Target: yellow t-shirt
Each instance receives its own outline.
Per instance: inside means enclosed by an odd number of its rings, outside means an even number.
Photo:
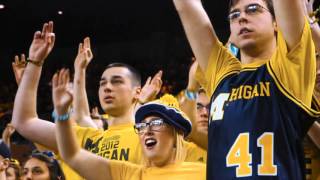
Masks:
[[[75,127],[78,141],[81,147],[93,153],[106,158],[113,160],[128,161],[136,164],[140,163],[142,152],[140,143],[139,139],[137,135],[134,131],[133,124],[128,124],[114,126],[110,126],[108,130],[105,131],[92,128]]]
[[[141,164],[142,154],[141,146],[140,142],[139,137],[134,131],[133,124],[126,124],[124,125],[112,126],[107,130],[105,131],[92,128],[82,127],[75,127],[76,132],[78,141],[81,147],[100,156],[113,160],[128,161],[135,164]],[[206,163],[206,151],[202,149],[193,143],[188,142],[184,141],[185,148],[187,148],[186,162],[199,162]],[[67,178],[67,179],[74,180],[83,179],[66,164],[61,160],[61,166]]]
[[[207,68],[203,70],[198,67],[196,74],[196,78],[205,89],[209,97],[211,96],[221,81],[227,76],[231,74],[238,73],[241,71],[249,70],[260,66],[269,62],[268,71],[276,82],[278,87],[287,97],[292,96],[294,97],[293,101],[300,106],[301,106],[308,111],[310,110],[312,97],[315,81],[316,62],[315,49],[311,33],[310,26],[307,20],[306,20],[301,39],[299,43],[293,48],[289,52],[281,31],[278,32],[277,41],[277,48],[271,58],[267,60],[258,59],[253,63],[245,65],[242,65],[240,61],[229,52],[227,48],[222,45],[222,43],[214,47],[211,53]]]
[[[187,154],[186,157],[185,162],[195,162],[206,163],[207,161],[207,151],[201,148],[192,142],[190,142],[184,141],[184,146],[187,150]]]
[[[93,153],[111,160],[129,161],[130,163],[140,164],[142,153],[141,147],[139,139],[137,135],[134,131],[133,124],[128,124],[114,126],[110,126],[108,130],[105,131],[97,129],[85,127],[80,127],[78,126],[74,127],[77,137],[78,142],[81,147]],[[78,180],[83,179],[74,171],[66,164],[62,161],[60,161],[63,170],[67,179],[68,180]]]
[[[111,175],[113,180],[205,180],[206,176],[206,168],[205,164],[201,163],[184,162],[180,164],[172,164],[161,168],[155,167],[151,167],[147,168],[140,165],[136,165],[131,163],[118,161],[110,161],[110,167]]]

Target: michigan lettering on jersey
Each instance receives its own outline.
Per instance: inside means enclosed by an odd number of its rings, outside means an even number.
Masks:
[[[231,91],[229,98],[229,102],[241,99],[247,99],[245,100],[251,99],[255,97],[268,96],[270,96],[270,82],[259,82],[259,84],[251,85],[241,85],[240,87],[234,88]]]
[[[97,140],[95,142],[91,139],[90,138],[86,139],[84,149],[85,149],[102,157],[113,160],[117,160],[128,161],[129,159],[129,154],[130,150],[129,148],[119,147],[120,141],[119,142],[120,136],[111,136],[113,137],[103,139],[102,137]]]

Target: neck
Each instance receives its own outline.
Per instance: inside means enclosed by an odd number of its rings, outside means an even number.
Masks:
[[[151,167],[163,167],[170,164],[174,164],[175,163],[175,159],[176,149],[174,149],[170,155],[165,159],[160,160],[156,161],[151,161],[150,163]]]
[[[266,60],[271,58],[276,49],[276,38],[273,38],[272,42],[264,44],[263,46],[259,45],[260,46],[252,46],[245,48],[241,49],[241,63],[243,64],[247,64],[254,63],[254,62]]]
[[[118,114],[120,115],[110,115],[110,119],[108,121],[108,125],[111,126],[121,125],[130,123],[134,123],[134,118],[133,107],[130,107],[127,111],[123,111],[125,112]]]

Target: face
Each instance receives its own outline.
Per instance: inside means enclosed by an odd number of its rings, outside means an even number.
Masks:
[[[15,171],[13,167],[8,167],[6,170],[6,179],[9,180],[16,180],[16,176]]]
[[[22,176],[22,180],[43,180],[50,180],[49,170],[45,162],[39,160],[35,158],[30,158],[25,164],[23,170]]]
[[[174,147],[175,141],[174,128],[165,123],[161,123],[162,118],[155,116],[150,116],[146,118],[145,119],[142,123],[148,123],[148,124],[145,128],[141,128],[141,130],[139,133],[140,141],[145,157],[154,165],[164,165],[170,162],[175,155]]]
[[[316,67],[317,65],[316,72],[316,86],[315,90],[319,93],[320,93],[320,58],[318,55],[316,62]]]
[[[140,88],[132,85],[131,76],[131,72],[127,68],[121,67],[113,67],[105,70],[102,76],[100,81],[99,92],[99,97],[100,103],[104,111],[111,115],[111,116],[120,115],[126,111],[133,106],[134,102],[138,95]]]
[[[196,101],[197,103],[197,117],[196,121],[197,125],[197,130],[201,132],[206,133],[208,132],[208,125],[209,109],[209,105],[210,101],[208,97],[202,92],[201,94],[200,92]]]
[[[262,0],[241,0],[230,9],[229,18],[231,34],[231,42],[241,49],[250,49],[262,46],[268,42],[275,42],[275,34],[276,26],[274,21],[270,12],[267,8],[266,2]]]

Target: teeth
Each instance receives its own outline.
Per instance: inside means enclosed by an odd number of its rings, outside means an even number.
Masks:
[[[154,139],[147,139],[145,142],[146,145],[149,146],[156,144],[156,140]]]

